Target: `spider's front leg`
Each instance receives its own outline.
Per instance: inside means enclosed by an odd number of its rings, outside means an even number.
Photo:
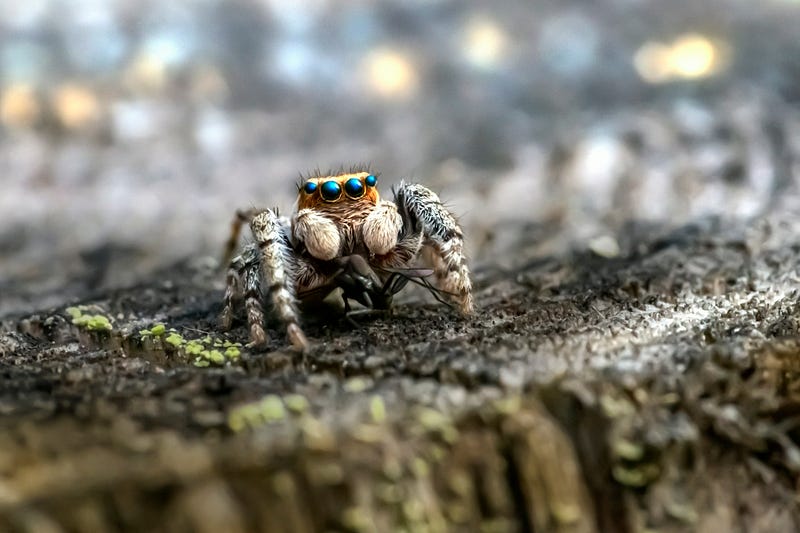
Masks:
[[[302,279],[303,283],[315,283],[318,276],[311,264],[296,254],[292,246],[288,221],[271,209],[253,214],[249,222],[255,243],[247,247],[241,255],[234,259],[229,270],[222,319],[224,329],[230,327],[233,301],[239,292],[243,292],[252,347],[263,347],[267,342],[268,338],[264,329],[264,314],[261,295],[266,295],[272,303],[275,313],[287,326],[287,336],[294,347],[300,350],[308,349],[309,343],[299,325],[296,292],[297,281]]]
[[[404,223],[404,228],[410,228],[422,234],[426,244],[432,247],[434,254],[434,272],[438,288],[445,292],[458,306],[462,314],[471,314],[474,308],[470,275],[464,251],[463,233],[454,216],[444,207],[436,194],[420,184],[402,182],[395,192],[395,203]]]

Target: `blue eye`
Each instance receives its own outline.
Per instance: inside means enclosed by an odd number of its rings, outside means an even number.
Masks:
[[[313,182],[308,182],[304,184],[303,189],[306,194],[312,194],[316,191],[317,187],[317,183]]]
[[[377,177],[374,175],[369,175],[365,178],[365,182],[367,186],[373,187],[376,185],[377,181]]]
[[[342,193],[342,189],[340,185],[335,181],[325,181],[321,186],[321,194],[323,199],[327,201],[334,201],[339,199]]]
[[[357,178],[352,178],[346,181],[344,188],[346,193],[349,197],[354,198],[359,198],[364,195],[365,189],[361,181]]]

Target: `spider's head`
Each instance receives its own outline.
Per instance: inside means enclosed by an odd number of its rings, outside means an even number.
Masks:
[[[377,188],[377,175],[363,170],[362,172],[351,172],[330,176],[308,178],[300,184],[298,194],[298,209],[312,209],[333,214],[345,214],[349,212],[369,211],[379,202],[379,194]]]

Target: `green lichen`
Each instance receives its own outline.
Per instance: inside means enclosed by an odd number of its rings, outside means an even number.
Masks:
[[[430,472],[430,468],[428,464],[424,459],[420,457],[416,457],[412,462],[411,466],[414,473],[416,477],[421,478],[427,477]]]
[[[95,315],[89,318],[87,325],[87,329],[94,331],[102,331],[100,330],[111,331],[113,328],[110,322],[109,318],[102,315]]]
[[[107,316],[98,313],[94,314],[87,313],[89,306],[74,306],[65,309],[65,313],[71,317],[72,324],[90,331],[112,331],[113,327],[111,321]]]
[[[309,402],[304,396],[297,394],[291,394],[284,397],[284,403],[288,410],[296,414],[301,414],[308,410],[309,406]]]
[[[187,354],[196,356],[194,363],[195,366],[202,367],[213,365],[221,366],[228,362],[236,360],[241,356],[241,344],[218,338],[208,335],[201,339],[190,340],[185,342],[184,349]]]
[[[497,400],[492,403],[497,413],[505,415],[509,415],[517,413],[521,407],[521,397],[518,395],[515,395]]]
[[[186,340],[180,335],[174,332],[172,332],[164,339],[166,343],[170,344],[175,347],[180,347],[186,344]]]
[[[224,353],[225,357],[226,357],[230,359],[235,359],[239,357],[241,352],[238,348],[234,346],[231,346],[226,349]]]
[[[628,468],[621,465],[615,466],[612,470],[612,475],[617,482],[623,485],[631,487],[640,488],[646,486],[656,479],[660,473],[660,468],[654,464],[646,464],[640,466]]]
[[[373,422],[377,423],[381,423],[385,421],[386,417],[386,408],[383,399],[379,396],[375,395],[377,396],[373,396],[370,402],[370,412]]]
[[[639,461],[643,458],[645,451],[642,445],[633,442],[626,439],[619,439],[612,443],[612,448],[614,455],[621,459],[631,461]]]
[[[207,350],[199,354],[209,361],[215,364],[221,365],[225,363],[225,357],[223,353],[218,350]]]
[[[422,428],[428,432],[440,435],[443,440],[448,443],[454,442],[458,437],[459,433],[457,429],[453,424],[453,420],[443,413],[431,408],[425,407],[420,407],[417,411],[416,416]]]
[[[365,390],[371,385],[371,381],[365,378],[359,377],[354,377],[346,381],[344,385],[344,389],[348,392],[355,393],[363,392]]]
[[[283,402],[279,396],[273,395],[268,395],[263,398],[259,404],[264,420],[267,422],[282,420],[286,417],[286,411]]]
[[[158,323],[148,329],[143,329],[138,332],[142,342],[149,341],[153,342],[155,347],[181,351],[188,356],[194,356],[193,365],[197,367],[221,366],[230,361],[238,359],[241,355],[241,344],[224,339],[216,338],[209,335],[199,339],[187,339],[174,328],[168,328],[164,323]]]
[[[198,355],[203,352],[204,348],[202,343],[197,340],[189,340],[184,347],[185,352],[189,355]]]
[[[238,432],[249,427],[260,425],[261,421],[260,412],[258,405],[253,403],[249,404],[245,404],[230,411],[228,418],[228,425],[233,431]]]
[[[417,412],[417,419],[424,428],[430,430],[437,430],[445,426],[450,423],[448,418],[442,413],[434,409],[425,407],[420,407]]]
[[[242,405],[231,410],[228,416],[228,425],[233,431],[238,432],[248,428],[255,428],[263,425],[280,421],[286,418],[286,410],[282,399],[276,395],[267,395],[260,400]]]
[[[366,510],[358,507],[349,507],[344,510],[342,516],[342,523],[348,528],[358,532],[365,531],[374,531],[374,524]]]

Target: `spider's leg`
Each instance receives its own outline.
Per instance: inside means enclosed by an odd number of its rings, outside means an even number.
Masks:
[[[244,301],[250,337],[251,341],[247,347],[263,347],[267,344],[268,338],[264,328],[264,311],[262,305],[262,298],[261,275],[258,264],[246,264],[242,276],[244,287]]]
[[[221,262],[220,267],[224,266],[230,262],[235,250],[238,245],[242,225],[250,222],[251,220],[260,210],[254,208],[253,209],[243,210],[237,210],[234,218],[231,223],[231,229],[228,240],[226,242]]]
[[[456,303],[463,314],[470,314],[473,310],[472,287],[469,270],[464,252],[463,234],[454,216],[444,207],[436,194],[422,185],[402,182],[395,192],[395,202],[404,221],[404,227],[412,227],[423,234],[426,244],[430,245],[434,253],[434,272],[437,287],[446,293],[450,293],[450,298]]]
[[[222,329],[229,330],[231,326],[233,318],[233,304],[236,299],[242,295],[243,290],[242,283],[246,268],[257,260],[258,253],[255,245],[251,244],[244,250],[242,254],[233,259],[228,269],[226,277],[226,289],[224,297],[224,304],[221,317]]]
[[[277,315],[286,325],[288,338],[294,347],[301,350],[308,349],[309,343],[299,325],[295,284],[298,277],[298,263],[291,244],[290,229],[286,220],[279,217],[275,211],[267,210],[259,213],[252,218],[250,226],[257,245],[261,253],[259,280],[268,285],[267,292]],[[267,340],[263,328],[263,312],[260,307],[260,291],[251,295],[252,299],[246,294],[246,300],[248,304],[248,320],[251,330],[251,338],[254,344],[262,344]]]

